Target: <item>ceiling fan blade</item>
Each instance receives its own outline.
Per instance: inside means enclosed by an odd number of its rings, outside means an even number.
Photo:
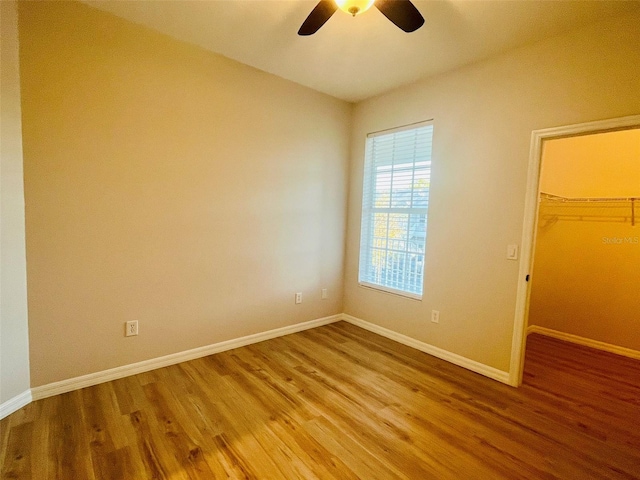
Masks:
[[[378,8],[380,12],[384,15],[393,23],[405,32],[413,32],[422,26],[425,21],[423,17],[410,0],[376,0],[374,5]]]
[[[303,23],[298,32],[298,35],[305,36],[311,35],[318,31],[335,12],[338,8],[334,0],[321,0],[311,12]]]

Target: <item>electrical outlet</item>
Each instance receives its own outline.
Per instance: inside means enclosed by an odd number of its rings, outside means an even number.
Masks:
[[[302,292],[297,292],[295,295],[295,303],[297,304],[301,304],[302,302]]]
[[[328,297],[328,292],[326,288],[323,288],[321,291],[321,299],[327,299]]]
[[[440,312],[436,310],[432,310],[431,315],[431,322],[435,323],[439,323],[439,320]]]
[[[132,321],[127,321],[125,324],[125,336],[137,336],[138,334],[138,323],[137,319]]]

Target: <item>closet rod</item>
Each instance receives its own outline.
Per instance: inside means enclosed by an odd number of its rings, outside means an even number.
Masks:
[[[634,203],[635,201],[640,200],[640,197],[564,197],[541,192],[540,195],[549,200],[561,202],[566,203],[581,202],[579,203],[600,202],[630,202]]]
[[[544,192],[540,192],[541,200],[547,200],[555,202],[567,204],[572,203],[615,203],[630,202],[631,214],[630,218],[631,220],[631,226],[635,226],[636,222],[636,214],[635,209],[636,203],[640,198],[640,197],[565,197],[549,194]]]

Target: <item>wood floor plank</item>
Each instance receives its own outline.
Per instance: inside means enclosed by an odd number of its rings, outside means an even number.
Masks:
[[[118,478],[123,479],[136,478],[137,473],[138,471],[133,462],[130,447],[127,446],[110,452],[106,454],[104,460],[98,462],[101,468],[102,473],[96,475],[97,478],[102,479]]]
[[[137,478],[162,479],[188,479],[188,476],[182,472],[180,465],[177,461],[174,454],[164,440],[164,432],[150,417],[143,409],[130,414],[129,418],[136,434],[136,438],[134,444],[136,452],[139,456],[144,467],[144,471],[137,471]]]
[[[48,421],[55,420],[50,427],[48,440],[50,444],[49,455],[56,468],[55,478],[72,478],[95,479],[95,474],[91,454],[90,438],[87,434],[83,422],[84,409],[80,390],[59,395],[53,419],[49,418]]]
[[[0,422],[0,475],[2,479],[270,479],[374,480],[379,479],[640,479],[640,361],[532,334],[527,341],[524,384],[517,390],[354,326],[340,322],[31,403]]]
[[[7,441],[6,451],[2,458],[2,464],[0,471],[2,478],[31,478],[32,476],[29,453],[27,451],[31,444],[33,425],[30,421],[26,423],[21,423],[12,428],[12,437]]]
[[[50,453],[52,448],[49,430],[53,423],[50,419],[55,415],[55,407],[62,396],[57,396],[49,398],[47,402],[41,401],[32,402],[27,408],[34,408],[34,416],[32,441],[28,451],[30,459],[33,478],[43,478],[44,479],[55,478],[54,474],[56,466],[56,461]]]
[[[157,423],[157,427],[162,430],[164,440],[180,468],[188,478],[205,478],[214,476],[203,457],[201,446],[185,432],[190,424],[190,420],[182,414],[182,410],[175,398],[171,395],[170,386],[157,382],[144,385],[144,390],[154,413],[153,417]]]
[[[256,478],[262,474],[266,478],[284,478],[281,470],[269,453],[272,439],[266,439],[263,430],[270,417],[270,413],[261,408],[262,404],[258,402],[250,395],[238,395],[237,390],[242,388],[236,383],[237,378],[243,377],[241,371],[237,371],[232,375],[216,378],[215,389],[205,389],[208,402],[207,410],[217,416],[217,422],[223,432],[215,437],[216,444],[221,448],[219,460],[225,465],[226,470],[239,477]],[[240,461],[243,459],[251,459],[251,462]],[[201,369],[208,366],[200,364]],[[244,377],[240,382],[245,383]],[[283,466],[284,470],[289,467]]]
[[[323,416],[305,424],[305,429],[320,443],[335,456],[339,458],[361,479],[402,479],[419,478],[412,477],[410,472],[403,472],[381,460],[360,443],[331,422]]]

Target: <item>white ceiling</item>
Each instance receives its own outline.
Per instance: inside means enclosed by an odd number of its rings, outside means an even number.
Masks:
[[[412,0],[425,18],[425,25],[414,33],[406,34],[396,27],[374,8],[354,18],[338,10],[314,36],[298,37],[297,30],[318,0],[84,0],[87,4],[254,67],[350,102],[359,101],[428,76],[435,75],[507,50],[593,22],[606,16],[618,15],[640,7],[637,0]]]

